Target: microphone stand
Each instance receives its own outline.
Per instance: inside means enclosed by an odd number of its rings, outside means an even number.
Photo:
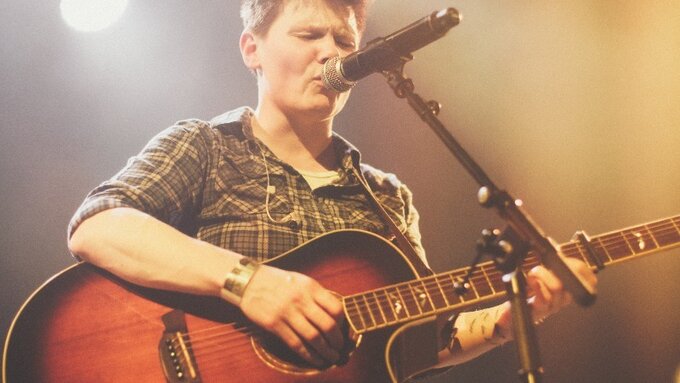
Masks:
[[[411,55],[400,55],[394,52],[392,57],[398,64],[381,71],[398,98],[404,98],[421,119],[429,125],[466,170],[479,183],[478,202],[485,208],[495,208],[507,225],[503,232],[492,240],[484,251],[494,255],[496,265],[502,272],[504,281],[511,305],[513,324],[513,332],[516,343],[521,366],[519,373],[521,380],[527,382],[541,382],[542,371],[534,328],[527,303],[526,282],[521,267],[528,252],[533,251],[539,255],[542,263],[556,274],[561,280],[566,290],[570,292],[578,303],[583,306],[592,304],[595,299],[595,293],[580,276],[572,272],[561,257],[552,242],[535,224],[521,208],[521,201],[513,199],[508,192],[499,189],[449,132],[437,117],[440,110],[440,104],[433,100],[427,102],[414,92],[414,83],[403,75],[404,64],[412,59]]]

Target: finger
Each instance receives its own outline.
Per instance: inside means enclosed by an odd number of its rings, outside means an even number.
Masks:
[[[546,268],[542,266],[537,266],[532,269],[530,273],[539,280],[540,280],[544,287],[548,289],[552,294],[558,293],[563,290],[563,284],[551,271]]]
[[[330,291],[324,288],[320,288],[314,295],[314,299],[316,303],[320,306],[331,316],[337,320],[340,320],[344,318],[344,312],[342,303],[340,299]]]
[[[344,313],[342,304],[339,299],[327,290],[323,289],[318,293],[314,295],[314,302],[318,305],[313,305],[309,310],[308,317],[312,318],[312,322],[321,332],[332,347],[337,350],[343,350],[345,339],[338,323],[344,319]]]
[[[588,284],[594,288],[597,286],[597,278],[588,265],[582,261],[578,259],[574,258],[564,258],[567,265],[573,272],[583,277]]]
[[[312,365],[320,367],[326,364],[324,360],[318,355],[310,350],[303,339],[299,336],[297,332],[287,324],[282,322],[275,330],[277,336],[284,341],[291,350],[296,353],[306,361]]]
[[[339,360],[340,355],[329,343],[324,336],[314,324],[306,317],[301,313],[296,313],[285,319],[292,329],[302,340],[305,344],[311,347],[311,351],[315,352],[326,361],[333,363]],[[335,322],[318,308],[317,311],[323,313],[329,320]]]
[[[550,271],[543,267],[536,267],[531,272],[530,278],[532,288],[536,289],[536,308],[540,311],[545,311],[544,315],[553,314],[563,307],[571,303],[572,298],[570,294],[564,290],[562,282]]]
[[[537,267],[537,268],[532,269],[527,278],[527,283],[533,294],[535,298],[535,303],[542,307],[547,306],[552,299],[552,295],[551,291],[544,281],[543,279],[544,277],[543,269]]]

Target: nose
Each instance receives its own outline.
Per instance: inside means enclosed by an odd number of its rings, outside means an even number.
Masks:
[[[318,53],[319,57],[319,62],[324,63],[329,59],[333,57],[340,56],[342,52],[335,39],[331,34],[326,34],[323,38],[319,40],[319,49]]]

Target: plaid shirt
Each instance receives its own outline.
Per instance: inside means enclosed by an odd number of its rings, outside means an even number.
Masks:
[[[259,260],[272,258],[321,234],[335,229],[363,229],[390,238],[392,234],[371,206],[353,171],[360,169],[377,198],[413,245],[421,258],[425,261],[418,225],[418,215],[412,204],[412,193],[394,175],[385,173],[360,162],[359,151],[337,134],[333,134],[333,145],[341,164],[339,180],[332,184],[312,190],[302,176],[293,168],[276,157],[263,143],[253,136],[251,127],[252,109],[240,108],[217,117],[209,122],[198,120],[181,121],[157,135],[137,156],[132,157],[119,173],[90,192],[69,224],[69,237],[84,219],[104,210],[119,207],[131,207],[145,212],[191,236]],[[269,217],[265,208],[267,174],[260,147],[266,156],[270,183],[276,189],[269,199],[268,209],[273,221]]]

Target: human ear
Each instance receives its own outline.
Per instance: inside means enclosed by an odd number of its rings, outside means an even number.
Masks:
[[[247,68],[254,72],[256,72],[260,67],[260,63],[258,55],[256,38],[252,32],[248,31],[244,31],[241,35],[239,43],[241,53],[243,61]]]

